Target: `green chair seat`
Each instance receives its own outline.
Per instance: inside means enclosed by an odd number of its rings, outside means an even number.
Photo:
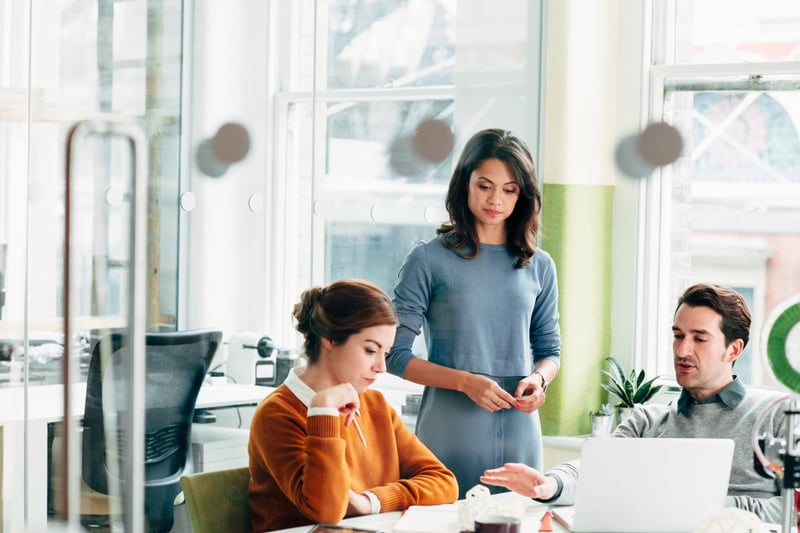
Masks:
[[[188,513],[194,533],[248,533],[250,525],[250,510],[248,498],[249,471],[246,467],[198,473],[182,476],[180,480],[184,493]]]

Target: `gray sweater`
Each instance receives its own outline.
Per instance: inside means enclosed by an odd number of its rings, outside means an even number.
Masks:
[[[753,512],[764,522],[781,523],[783,497],[776,493],[775,481],[761,476],[755,470],[752,443],[753,426],[757,418],[768,405],[786,394],[778,391],[743,386],[735,379],[720,395],[722,399],[715,402],[689,405],[686,413],[685,391],[681,402],[673,401],[666,405],[660,404],[637,405],[630,417],[618,425],[611,437],[624,438],[731,438],[736,443],[729,483],[727,505]],[[563,486],[560,494],[548,503],[570,505],[574,503],[576,484],[579,472],[579,460],[560,464],[546,473],[558,478]],[[760,432],[777,437],[782,436],[785,404],[773,408],[763,421]]]
[[[481,245],[479,254],[471,259],[464,259],[445,246],[441,235],[428,241],[417,243],[408,254],[398,274],[394,302],[400,321],[393,348],[386,358],[387,370],[402,378],[409,361],[415,357],[412,349],[414,341],[424,329],[429,361],[443,366],[492,376],[515,377],[529,376],[540,360],[550,359],[559,364],[561,340],[559,326],[557,278],[554,261],[544,250],[538,249],[527,266],[519,269],[513,268],[516,260],[505,245]]]

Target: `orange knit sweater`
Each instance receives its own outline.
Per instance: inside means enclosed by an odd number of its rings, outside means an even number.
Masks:
[[[261,532],[315,523],[337,523],[345,517],[350,488],[359,493],[369,489],[381,502],[381,512],[401,510],[413,505],[428,505],[454,502],[458,496],[457,483],[453,474],[406,428],[401,419],[379,391],[369,390],[360,396],[360,416],[358,420],[368,446],[362,444],[354,424],[344,427],[344,416],[317,415],[307,418],[307,406],[285,385],[281,385],[258,406],[251,422],[249,446],[250,470],[249,501],[252,509],[251,532]]]

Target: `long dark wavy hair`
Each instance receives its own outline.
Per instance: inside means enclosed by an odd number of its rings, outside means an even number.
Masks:
[[[450,180],[446,200],[446,208],[449,214],[449,221],[437,228],[436,233],[444,236],[444,243],[462,257],[470,260],[479,253],[479,243],[475,226],[475,218],[468,206],[468,187],[471,173],[486,160],[494,158],[506,163],[520,189],[520,193],[514,210],[505,223],[507,247],[516,258],[515,268],[521,268],[527,265],[535,252],[535,240],[539,231],[539,215],[542,203],[542,196],[538,186],[533,160],[527,145],[511,132],[500,129],[485,129],[474,134],[465,145]]]

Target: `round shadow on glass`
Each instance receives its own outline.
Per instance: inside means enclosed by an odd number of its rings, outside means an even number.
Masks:
[[[401,176],[417,178],[421,180],[427,173],[429,163],[421,159],[417,154],[413,147],[412,138],[405,136],[399,136],[391,144],[389,150],[389,165],[394,174]]]
[[[212,140],[212,146],[216,157],[220,162],[229,164],[238,162],[245,158],[249,151],[250,145],[250,139],[249,134],[246,128],[240,124],[236,123],[226,123],[219,128]]]
[[[663,122],[649,124],[639,136],[638,149],[644,161],[655,166],[663,166],[672,163],[680,156],[683,146],[683,141],[680,132],[672,126]]]
[[[206,139],[198,145],[196,151],[196,160],[199,170],[210,177],[219,178],[227,171],[229,165],[219,160],[216,155],[213,149],[211,140]]]
[[[629,135],[620,140],[615,151],[615,161],[618,168],[621,172],[631,177],[638,178],[644,177],[648,175],[656,168],[643,159],[639,151],[639,135]]]
[[[454,145],[454,137],[449,125],[443,121],[436,119],[427,119],[420,122],[415,131],[412,138],[412,144],[415,154],[422,159],[427,161],[436,163],[444,161],[448,157],[452,150]]]

